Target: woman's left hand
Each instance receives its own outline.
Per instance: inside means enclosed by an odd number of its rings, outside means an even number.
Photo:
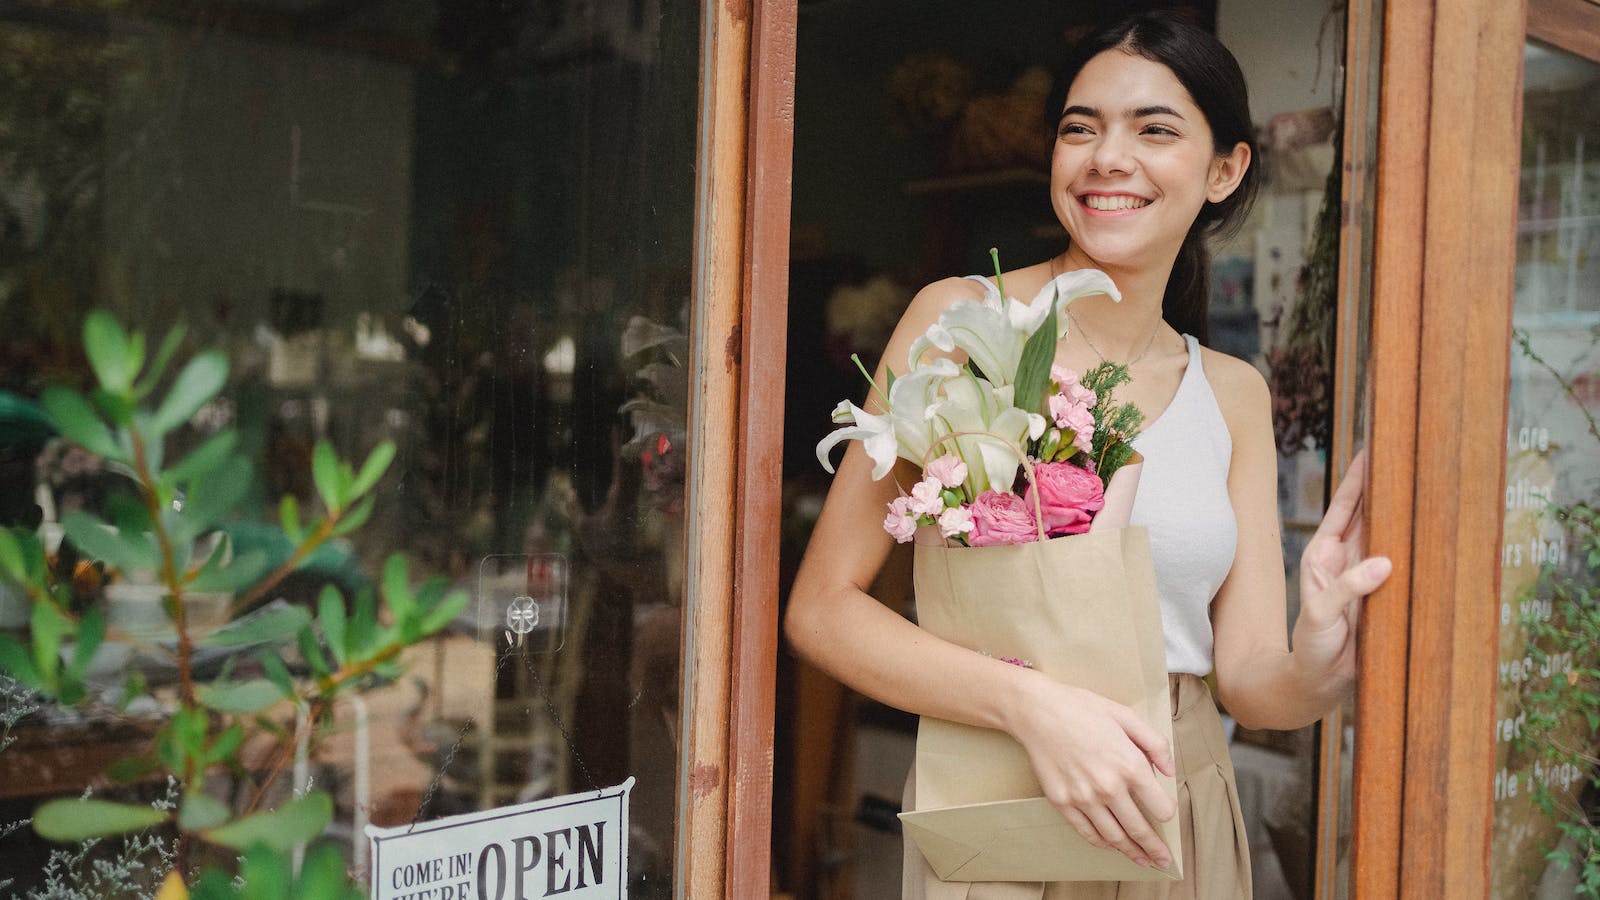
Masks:
[[[1384,583],[1393,568],[1387,556],[1360,558],[1364,538],[1360,509],[1366,471],[1366,458],[1364,450],[1352,461],[1316,532],[1302,554],[1300,569],[1300,611],[1293,631],[1293,653],[1299,668],[1329,687],[1342,691],[1354,677],[1356,625],[1362,600]]]

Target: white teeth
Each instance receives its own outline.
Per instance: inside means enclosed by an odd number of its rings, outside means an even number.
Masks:
[[[1138,208],[1148,205],[1149,201],[1144,199],[1127,195],[1108,196],[1100,195],[1087,195],[1083,197],[1083,202],[1092,209],[1107,211]]]

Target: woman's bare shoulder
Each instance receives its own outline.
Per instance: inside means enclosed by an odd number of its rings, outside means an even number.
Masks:
[[[915,313],[922,317],[931,313],[930,322],[951,305],[960,300],[982,300],[987,290],[979,280],[969,277],[958,277],[952,276],[935,281],[925,286],[917,292],[907,310],[908,316]]]
[[[1209,382],[1232,432],[1238,437],[1241,428],[1267,426],[1270,430],[1270,392],[1265,378],[1255,366],[1246,361],[1210,348],[1202,348],[1202,362]]]

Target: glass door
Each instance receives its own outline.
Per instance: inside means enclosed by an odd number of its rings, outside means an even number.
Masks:
[[[1600,111],[1592,101],[1600,90],[1600,63],[1536,38],[1525,48],[1521,175],[1517,231],[1516,295],[1513,308],[1499,613],[1493,812],[1492,897],[1507,898],[1570,896],[1595,858],[1600,817],[1596,690],[1600,552],[1595,514],[1600,503],[1600,304]]]

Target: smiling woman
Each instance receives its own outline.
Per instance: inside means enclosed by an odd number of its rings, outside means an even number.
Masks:
[[[1353,678],[1354,640],[1348,617],[1389,572],[1386,559],[1360,560],[1361,534],[1354,515],[1363,481],[1358,464],[1302,558],[1301,608],[1290,653],[1277,509],[1276,462],[1266,385],[1251,365],[1202,347],[1208,290],[1206,242],[1242,221],[1258,186],[1259,174],[1243,77],[1231,55],[1209,33],[1167,18],[1136,17],[1091,36],[1069,60],[1050,175],[1050,200],[1069,239],[1066,248],[1044,261],[985,279],[944,279],[917,293],[890,340],[874,380],[883,385],[890,367],[928,352],[955,367],[970,360],[955,344],[940,341],[941,323],[991,300],[997,288],[1013,296],[1051,298],[1051,286],[1088,269],[1109,276],[1116,290],[1075,299],[1053,350],[1053,364],[1081,373],[1107,361],[1126,365],[1132,380],[1115,397],[1144,411],[1146,425],[1133,442],[1146,461],[1131,521],[1149,533],[1174,712],[1171,746],[1140,716],[1098,694],[934,637],[889,610],[867,594],[891,547],[880,520],[902,485],[922,481],[916,466],[901,461],[889,480],[879,448],[851,445],[833,482],[791,594],[786,630],[797,650],[838,679],[883,702],[915,713],[1005,732],[1025,752],[1038,788],[1086,843],[1146,867],[1165,868],[1179,849],[1162,842],[1151,822],[1171,817],[1173,805],[1159,801],[1153,770],[1176,775],[1183,880],[1037,883],[1021,895],[1054,898],[1102,897],[1204,898],[1249,896],[1252,882],[1238,799],[1216,709],[1201,677],[1215,673],[1222,700],[1237,721],[1254,728],[1295,728],[1315,720],[1344,696]],[[915,849],[907,849],[904,897],[992,897],[991,884],[940,882]],[[859,419],[903,412],[892,396],[870,397]],[[985,374],[998,363],[972,358]]]

